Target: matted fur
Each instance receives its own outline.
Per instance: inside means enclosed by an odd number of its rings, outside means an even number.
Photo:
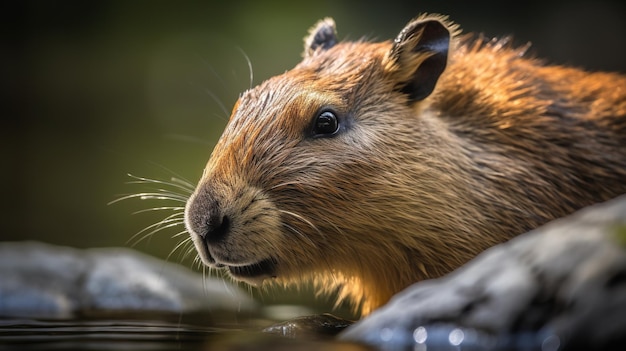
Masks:
[[[392,295],[416,281],[440,276],[465,263],[482,250],[585,206],[626,193],[626,77],[617,74],[589,73],[573,68],[550,66],[503,42],[461,37],[456,26],[440,15],[423,15],[415,21],[438,20],[451,32],[447,66],[429,97],[413,102],[400,88],[432,53],[424,51],[390,55],[394,42],[343,42],[327,47],[315,43],[298,66],[243,93],[186,209],[186,225],[206,265],[246,266],[271,258],[275,270],[268,275],[247,279],[250,283],[297,283],[313,280],[322,291],[339,290],[340,298],[348,298],[366,314],[387,301]],[[339,114],[343,130],[331,138],[313,138],[309,133],[313,119],[326,106]],[[212,210],[230,219],[227,236],[207,246],[200,234]],[[334,33],[334,22],[328,19],[317,26],[333,26],[324,33]],[[419,41],[420,31],[409,39]],[[316,40],[308,36],[307,46]]]

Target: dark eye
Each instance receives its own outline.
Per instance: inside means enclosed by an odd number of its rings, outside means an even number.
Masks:
[[[328,136],[332,135],[338,131],[339,127],[339,122],[338,118],[334,112],[328,111],[324,111],[317,116],[314,123],[314,133],[319,136]]]

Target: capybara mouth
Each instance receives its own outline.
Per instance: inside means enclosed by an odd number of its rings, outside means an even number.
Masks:
[[[234,278],[246,281],[253,280],[257,280],[258,278],[271,277],[275,277],[276,264],[277,264],[276,260],[272,258],[269,258],[250,265],[240,266],[227,266],[230,273]]]
[[[220,264],[216,262],[216,261],[210,253],[208,246],[208,244],[203,240],[202,240],[196,243],[196,250],[197,248],[198,255],[202,261],[206,266],[220,268],[224,266]]]

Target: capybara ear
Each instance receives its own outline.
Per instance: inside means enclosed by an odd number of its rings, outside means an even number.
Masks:
[[[446,68],[452,33],[456,27],[447,23],[444,17],[436,15],[428,15],[419,17],[408,23],[404,29],[398,34],[386,59],[385,65],[396,82],[398,89],[409,96],[410,101],[415,102],[423,100],[432,93],[440,76]]]
[[[319,50],[326,50],[334,46],[338,41],[336,32],[335,21],[331,18],[326,18],[319,21],[310,29],[308,34],[304,41],[304,50],[303,57],[307,58],[313,56]]]

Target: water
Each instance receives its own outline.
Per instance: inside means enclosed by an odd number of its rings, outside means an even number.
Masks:
[[[90,318],[66,320],[0,319],[0,350],[180,350],[329,350],[348,351],[369,350],[364,346],[338,342],[327,336],[310,336],[293,339],[262,333],[262,328],[272,322],[252,318],[239,321],[226,321],[215,323],[215,316],[161,316],[150,315],[140,316],[115,316],[115,318]]]
[[[112,350],[124,350],[129,349],[138,350],[197,349],[221,331],[217,328],[177,324],[167,322],[151,321],[110,320],[94,321],[48,321],[26,320],[1,320],[0,325],[0,342],[3,348],[18,348],[22,350]]]

